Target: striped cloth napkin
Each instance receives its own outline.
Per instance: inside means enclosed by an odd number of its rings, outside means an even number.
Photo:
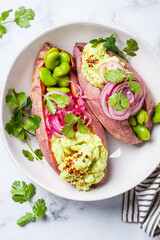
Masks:
[[[123,195],[122,217],[122,221],[127,222],[135,223],[139,223],[140,228],[142,228],[150,237],[154,237],[160,235],[160,164],[157,169],[145,180],[134,188],[127,192]]]

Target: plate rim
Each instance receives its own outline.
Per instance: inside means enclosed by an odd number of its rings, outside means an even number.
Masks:
[[[136,37],[138,39],[146,46],[152,50],[152,51],[160,61],[160,58],[156,51],[145,41],[140,37],[136,34],[114,25],[115,24],[106,24],[101,21],[97,21],[84,19],[79,19],[81,20],[75,20],[65,21],[58,23],[57,23],[50,27],[46,28],[38,33],[33,37],[31,37],[31,40],[19,49],[12,59],[10,63],[6,73],[3,79],[1,92],[0,103],[0,125],[2,140],[6,149],[8,153],[8,154],[16,166],[29,178],[38,185],[47,191],[55,195],[69,200],[76,201],[82,201],[87,202],[98,201],[108,199],[123,194],[123,193],[128,191],[136,186],[146,179],[157,167],[160,163],[160,160],[156,162],[152,169],[146,174],[144,175],[142,180],[140,181],[138,180],[128,189],[121,191],[118,193],[111,196],[105,197],[97,197],[91,200],[92,199],[86,199],[84,200],[80,199],[76,199],[67,197],[62,194],[58,194],[48,189],[46,185],[45,188],[39,181],[34,179],[30,174],[25,172],[25,171],[18,163],[12,155],[12,154],[9,149],[8,146],[4,132],[2,117],[2,111],[3,103],[5,88],[7,82],[8,76],[9,76],[15,61],[22,53],[24,51],[34,42],[39,38],[44,35],[48,32],[58,29],[58,28],[68,26],[80,24],[91,24],[111,28],[115,31],[117,30],[122,32],[126,34],[132,35],[132,37]]]

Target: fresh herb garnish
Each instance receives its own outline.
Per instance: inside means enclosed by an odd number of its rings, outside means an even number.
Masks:
[[[19,9],[15,11],[15,17],[14,19],[9,21],[5,21],[9,16],[9,14],[14,10],[12,9],[7,10],[9,11],[5,11],[1,13],[0,22],[0,37],[1,39],[3,35],[6,34],[6,28],[4,27],[4,23],[5,24],[9,23],[14,22],[19,26],[22,28],[26,28],[30,26],[30,22],[29,21],[34,19],[35,15],[34,11],[31,9],[27,9],[23,6],[21,7],[19,7]]]
[[[126,57],[129,55],[130,56],[136,56],[135,50],[136,52],[139,49],[138,44],[134,39],[130,39],[126,41],[127,47],[124,48],[122,52],[119,48],[118,48],[116,44],[116,40],[115,33],[110,36],[105,38],[102,37],[97,39],[90,40],[89,43],[93,44],[92,45],[92,47],[96,47],[97,44],[101,42],[102,42],[104,46],[108,51],[112,51],[115,54],[121,57],[127,61]]]
[[[105,42],[105,40],[102,36],[101,38],[89,40],[91,41],[88,42],[92,44],[92,47],[96,47],[98,43]]]
[[[136,94],[138,94],[142,93],[142,88],[141,87],[142,85],[137,81],[132,81],[135,80],[135,76],[132,74],[130,74],[129,81],[128,85],[131,90],[132,91]]]
[[[114,106],[116,110],[121,111],[123,111],[124,107],[125,109],[129,109],[130,107],[129,100],[121,91],[118,93],[113,94],[109,97],[108,104],[108,105],[113,106]]]
[[[67,137],[73,138],[75,135],[74,129],[73,128],[74,124],[78,123],[77,124],[77,130],[81,133],[86,133],[84,134],[88,133],[88,129],[86,125],[85,124],[84,126],[85,122],[82,118],[81,120],[81,116],[77,117],[77,116],[71,113],[70,113],[66,114],[66,115],[64,119],[65,123],[66,123],[68,124],[64,126],[62,130],[62,134]]]
[[[57,104],[59,108],[65,108],[67,104],[68,105],[70,102],[70,98],[67,96],[62,96],[58,94],[52,93],[54,94],[48,95],[50,96],[42,95],[46,100],[46,106],[48,109],[50,113],[54,115],[56,112],[56,106],[53,102],[53,101]]]
[[[110,70],[104,74],[104,77],[106,81],[110,81],[115,83],[119,83],[123,81],[122,80],[126,77],[126,74],[122,69],[118,68],[117,71],[113,70]]]
[[[26,212],[24,216],[20,217],[17,221],[17,223],[19,226],[23,226],[30,222],[35,222],[37,218],[38,219],[44,217],[46,214],[47,206],[46,208],[45,201],[42,199],[38,199],[32,206],[31,202],[31,198],[35,195],[36,191],[35,186],[31,183],[27,185],[24,181],[15,181],[12,185],[11,194],[12,192],[12,198],[15,202],[19,202],[21,204],[27,201],[28,201],[32,209],[33,213],[27,212]]]
[[[9,89],[8,94],[6,96],[6,102],[8,106],[13,107],[14,105],[14,108],[12,108],[12,115],[10,121],[5,125],[5,129],[8,133],[9,134],[17,137],[21,140],[26,142],[29,147],[31,151],[31,153],[27,150],[22,150],[23,155],[29,160],[33,162],[34,158],[40,161],[42,160],[42,154],[40,149],[38,149],[34,151],[28,141],[30,139],[29,135],[35,135],[34,133],[39,126],[41,119],[39,116],[35,115],[29,115],[27,110],[32,106],[32,103],[30,97],[27,98],[26,94],[24,92],[18,93],[13,89]]]
[[[126,55],[132,56],[136,56],[135,50],[136,51],[139,49],[138,44],[134,39],[130,39],[126,41],[127,47],[124,48],[123,51],[126,52],[125,58],[128,56]]]
[[[117,71],[120,75],[119,77],[116,75],[119,75],[112,72],[116,72],[115,70],[110,70],[105,74],[105,78],[106,80],[109,79],[108,81],[110,81],[116,83],[122,82],[122,81],[126,76],[126,78],[122,87],[120,91],[120,92],[113,94],[109,97],[108,101],[108,105],[113,106],[114,106],[116,110],[121,111],[123,111],[123,109],[129,109],[130,107],[129,100],[122,92],[123,89],[128,79],[129,81],[128,85],[131,90],[137,94],[142,93],[141,84],[137,81],[132,81],[136,78],[135,77],[133,74],[129,74],[128,77],[125,72],[120,69],[119,68]],[[124,73],[124,75],[122,78],[122,72]],[[121,71],[119,71],[118,70],[120,70],[121,70]],[[120,80],[121,77],[121,82]],[[112,76],[112,80],[111,78]]]

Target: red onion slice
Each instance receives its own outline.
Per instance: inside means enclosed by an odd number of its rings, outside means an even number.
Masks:
[[[108,105],[108,100],[109,98],[112,94],[120,92],[121,89],[124,83],[124,81],[120,83],[117,83],[107,82],[103,89],[102,89],[99,100],[104,113],[110,118],[115,120],[122,121],[127,119],[132,115],[138,112],[142,107],[144,102],[145,96],[145,88],[143,83],[139,77],[135,76],[135,80],[133,81],[137,81],[141,83],[142,87],[142,93],[140,94],[136,94],[129,89],[128,82],[130,81],[127,81],[122,91],[122,92],[129,100],[130,108],[128,109],[123,109],[123,111],[117,111],[113,105],[113,107]],[[128,72],[127,75],[131,73],[132,72]]]
[[[67,96],[67,94],[60,91],[53,90],[55,91],[50,91],[45,94],[47,96],[48,96],[54,93],[62,96]]]
[[[83,95],[83,91],[81,87],[76,83],[72,81],[67,81],[75,85],[79,90],[79,96],[77,97],[81,97]]]

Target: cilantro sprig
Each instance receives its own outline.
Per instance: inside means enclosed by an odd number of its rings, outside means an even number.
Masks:
[[[37,218],[38,219],[44,217],[46,214],[47,206],[46,208],[45,201],[42,199],[38,199],[33,205],[31,202],[31,198],[35,195],[36,191],[35,186],[31,183],[27,185],[24,181],[15,181],[12,185],[11,191],[12,195],[12,199],[16,202],[20,203],[21,204],[28,201],[29,205],[31,206],[32,212],[26,212],[24,216],[20,217],[17,221],[17,223],[19,226],[23,226],[30,222],[35,222]]]
[[[73,138],[75,135],[75,133],[73,127],[77,122],[77,130],[81,133],[87,134],[88,133],[88,129],[86,125],[85,126],[85,122],[82,118],[81,120],[81,116],[77,117],[77,116],[71,113],[70,113],[66,114],[66,115],[64,119],[65,123],[66,123],[68,124],[64,126],[62,130],[62,134],[67,137]]]
[[[130,107],[129,100],[122,92],[123,89],[127,81],[129,80],[128,85],[131,90],[137,94],[143,93],[142,92],[142,88],[141,90],[142,85],[137,81],[133,81],[135,80],[135,76],[132,74],[127,75],[123,70],[119,69],[117,69],[117,73],[115,70],[109,70],[106,74],[105,72],[104,78],[105,76],[106,81],[110,81],[115,83],[119,83],[123,81],[124,78],[126,78],[122,87],[120,91],[120,92],[113,94],[109,97],[108,101],[108,105],[113,106],[114,106],[116,110],[121,111],[122,111],[125,109],[129,109]]]
[[[54,94],[48,95],[50,96],[45,95],[41,95],[45,98],[46,102],[46,106],[48,109],[50,113],[54,115],[56,112],[56,105],[52,102],[55,102],[58,106],[60,108],[65,108],[67,104],[68,105],[70,102],[70,98],[67,96],[62,96],[58,94],[52,93]]]
[[[121,57],[127,61],[128,62],[126,57],[129,56],[136,56],[136,54],[135,52],[139,49],[138,44],[134,39],[130,39],[126,41],[127,46],[123,49],[123,51],[118,48],[116,44],[116,39],[115,34],[114,32],[111,36],[104,38],[103,37],[96,39],[91,40],[88,42],[92,44],[92,47],[96,47],[98,43],[102,42],[104,46],[108,51],[112,51],[115,54]]]
[[[29,96],[28,98],[24,92],[17,93],[14,89],[10,89],[7,94],[6,97],[6,101],[7,105],[11,107],[12,113],[11,119],[10,120],[5,126],[5,130],[6,130],[8,134],[18,137],[21,140],[26,142],[29,147],[31,151],[30,153],[28,150],[22,150],[23,155],[30,161],[32,161],[35,159],[41,161],[43,156],[40,149],[37,149],[34,151],[28,141],[30,139],[29,135],[31,135],[35,136],[35,132],[37,128],[38,128],[41,121],[40,117],[36,115],[32,115],[32,116],[28,114],[28,109],[33,105]]]
[[[35,15],[34,11],[31,9],[27,9],[23,6],[21,7],[19,7],[19,9],[15,11],[15,15],[14,19],[9,21],[4,21],[9,17],[10,13],[14,10],[12,9],[10,9],[1,13],[0,20],[0,38],[2,38],[5,33],[6,35],[6,28],[3,26],[8,23],[14,22],[19,26],[22,28],[26,28],[30,26],[30,22],[29,21],[34,19]]]

